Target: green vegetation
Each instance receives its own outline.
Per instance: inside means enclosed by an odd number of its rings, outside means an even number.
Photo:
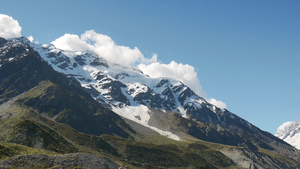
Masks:
[[[117,162],[123,166],[130,166],[133,168],[188,168],[202,167],[203,168],[221,168],[233,166],[233,162],[221,153],[201,144],[195,143],[190,145],[186,142],[180,142],[168,139],[164,137],[159,136],[151,139],[158,141],[157,144],[147,143],[146,139],[141,142],[137,142],[133,140],[123,138],[110,135],[104,135],[98,136],[81,133],[77,131],[65,124],[56,122],[42,116],[38,113],[24,105],[22,106],[18,103],[16,103],[8,109],[11,113],[13,115],[1,124],[1,130],[6,132],[1,132],[0,139],[4,140],[8,142],[13,142],[31,147],[35,147],[40,146],[41,149],[33,149],[23,146],[20,147],[25,147],[25,151],[15,151],[15,149],[3,149],[3,151],[9,153],[2,153],[2,159],[12,157],[16,155],[33,154],[65,153],[83,152],[90,153],[110,158]],[[142,141],[142,136],[138,139]],[[45,150],[50,150],[50,152]]]
[[[14,126],[15,135],[11,142],[17,143],[31,147],[38,147],[57,152],[61,153],[70,152],[76,152],[78,151],[74,146],[61,136],[55,131],[41,124],[40,124],[28,119],[26,119],[21,121]]]
[[[169,143],[161,144],[162,143],[155,144],[140,142],[132,141],[108,135],[102,135],[101,137],[110,144],[114,147],[118,148],[119,153],[121,156],[120,160],[126,163],[136,167],[145,168],[177,168],[175,167],[184,168],[225,168],[234,166],[234,163],[224,155],[218,151],[210,148],[200,143],[196,143],[190,144],[191,143],[169,140]]]
[[[22,155],[37,154],[41,154],[52,155],[57,154],[57,153],[50,151],[49,151],[42,149],[31,148],[26,146],[10,143],[8,143],[0,141],[0,160],[4,160],[8,158],[13,157],[17,155]]]
[[[96,135],[107,134],[117,135],[123,137],[129,137],[128,132],[133,132],[127,124],[118,116],[112,112],[108,109],[104,107],[99,104],[88,95],[88,96],[83,95],[81,89],[71,89],[67,90],[67,88],[63,87],[66,84],[59,85],[49,81],[42,81],[38,86],[31,90],[25,93],[17,102],[34,110],[40,114],[42,114],[46,117],[55,119],[55,121],[68,124],[73,128],[79,131],[84,133]]]

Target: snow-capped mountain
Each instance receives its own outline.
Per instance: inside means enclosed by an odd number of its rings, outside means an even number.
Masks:
[[[295,148],[269,133],[263,131],[241,118],[225,109],[221,109],[209,103],[204,99],[196,94],[193,90],[179,80],[167,78],[151,78],[136,68],[128,67],[108,62],[91,51],[77,52],[63,51],[52,45],[44,45],[34,44],[23,37],[6,40],[0,37],[0,104],[1,120],[7,120],[11,122],[12,113],[24,123],[14,122],[22,128],[17,132],[32,131],[28,136],[32,141],[25,141],[32,146],[39,145],[45,139],[38,139],[45,135],[25,128],[34,126],[39,128],[56,127],[57,122],[66,124],[78,131],[87,134],[92,134],[88,140],[107,134],[125,138],[125,142],[148,140],[152,142],[167,140],[156,133],[175,140],[181,140],[184,144],[193,140],[197,141],[204,140],[212,146],[219,145],[230,148],[219,150],[239,166],[259,168],[293,168],[299,160],[299,153]],[[267,154],[277,153],[293,160],[290,164],[280,161],[282,156],[278,156],[278,160]],[[27,140],[27,135],[18,134],[9,139],[18,141]],[[57,129],[53,130],[49,133],[48,130],[40,130],[52,135]],[[73,138],[75,136],[65,131],[63,133]],[[22,107],[15,110],[10,106],[18,106]],[[89,144],[79,138],[80,143]],[[32,134],[38,138],[32,140]],[[4,125],[5,128],[16,128]],[[2,138],[7,139],[3,132]],[[13,129],[11,134],[17,133]],[[56,136],[52,138],[65,138]]]
[[[275,136],[276,136],[282,139],[288,143],[299,149],[300,149],[300,120],[296,121],[291,121],[283,123],[277,130]]]
[[[40,54],[41,57],[55,70],[68,76],[76,78],[85,89],[95,100],[108,107],[120,116],[138,123],[154,130],[163,135],[176,140],[181,140],[180,135],[173,133],[172,129],[166,127],[162,127],[164,119],[159,119],[160,123],[156,118],[162,118],[161,114],[166,114],[168,119],[170,112],[175,112],[179,116],[198,122],[215,124],[235,133],[239,133],[256,134],[262,131],[245,120],[225,109],[220,108],[207,102],[206,100],[199,96],[179,80],[168,78],[152,78],[145,74],[137,68],[128,67],[108,62],[104,59],[91,51],[65,51],[57,48],[51,44],[45,44],[43,45],[32,43],[25,37],[20,38],[13,39],[10,43],[19,44],[25,44],[31,47]]]
[[[157,131],[161,134],[176,140],[180,140],[180,137],[168,131],[161,130],[159,126],[150,125],[149,122],[153,114],[153,110],[159,110],[163,113],[170,112],[177,112],[183,117],[197,121],[207,123],[217,124],[235,131],[237,127],[245,130],[251,130],[255,127],[245,120],[232,113],[225,109],[218,108],[218,107],[209,103],[204,99],[196,94],[187,86],[180,81],[175,79],[165,78],[152,78],[135,68],[122,66],[118,64],[110,63],[94,53],[90,51],[80,51],[76,52],[70,51],[65,51],[58,49],[53,44],[43,45],[35,44],[30,42],[25,37],[14,40],[28,44],[41,55],[41,57],[57,71],[76,78],[81,84],[93,97],[97,101],[108,106],[112,110],[121,116],[136,122]]]

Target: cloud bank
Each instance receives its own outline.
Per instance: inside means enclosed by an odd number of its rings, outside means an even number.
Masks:
[[[177,63],[174,61],[172,61],[168,64],[163,64],[158,62],[152,63],[147,65],[142,63],[138,65],[138,68],[151,77],[155,78],[160,77],[167,77],[175,79],[182,81],[185,85],[189,86],[193,91],[202,97],[206,98],[206,95],[202,89],[200,83],[199,79],[197,78],[197,74],[195,71],[194,67],[191,66],[187,64]]]
[[[21,37],[21,31],[22,29],[19,24],[17,20],[15,20],[11,17],[7,15],[3,14],[0,14],[0,37],[7,38],[12,38]]]
[[[72,34],[66,34],[50,43],[58,48],[63,50],[70,51],[92,51],[109,62],[127,66],[137,67],[146,74],[154,78],[163,77],[167,77],[175,79],[182,81],[185,85],[189,86],[194,92],[205,99],[210,103],[215,105],[220,108],[226,108],[226,104],[213,98],[207,98],[207,97],[200,84],[200,82],[193,66],[187,64],[177,63],[175,61],[171,61],[169,64],[165,64],[161,63],[157,60],[157,56],[155,53],[150,59],[145,57],[137,47],[132,48],[125,46],[120,46],[115,43],[109,36],[102,34],[97,33],[93,30],[89,30],[84,33],[80,36]]]
[[[109,36],[97,33],[93,30],[89,30],[80,36],[71,34],[66,34],[52,42],[51,43],[58,48],[63,50],[72,51],[87,51],[85,50],[93,51],[101,57],[105,59],[109,62],[115,63],[127,66],[132,66],[137,64],[141,62],[148,62],[156,58],[146,59],[137,47],[135,47],[132,49],[126,46],[120,46],[115,44],[115,43]]]
[[[222,109],[226,109],[227,107],[225,103],[221,101],[219,101],[214,98],[211,98],[207,99],[208,102]]]

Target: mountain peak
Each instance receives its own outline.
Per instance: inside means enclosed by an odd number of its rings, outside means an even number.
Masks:
[[[296,121],[291,121],[283,123],[281,126],[279,126],[276,132],[275,136],[276,136],[297,148],[300,149],[300,141],[299,143],[300,137],[300,120]]]

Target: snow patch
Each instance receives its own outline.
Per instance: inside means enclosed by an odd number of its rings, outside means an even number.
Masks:
[[[180,137],[168,131],[164,131],[157,128],[148,124],[149,120],[151,117],[149,114],[149,108],[143,105],[138,105],[140,106],[125,106],[121,108],[117,107],[114,107],[111,109],[119,115],[126,118],[136,122],[157,132],[162,135],[174,140],[180,141]]]

